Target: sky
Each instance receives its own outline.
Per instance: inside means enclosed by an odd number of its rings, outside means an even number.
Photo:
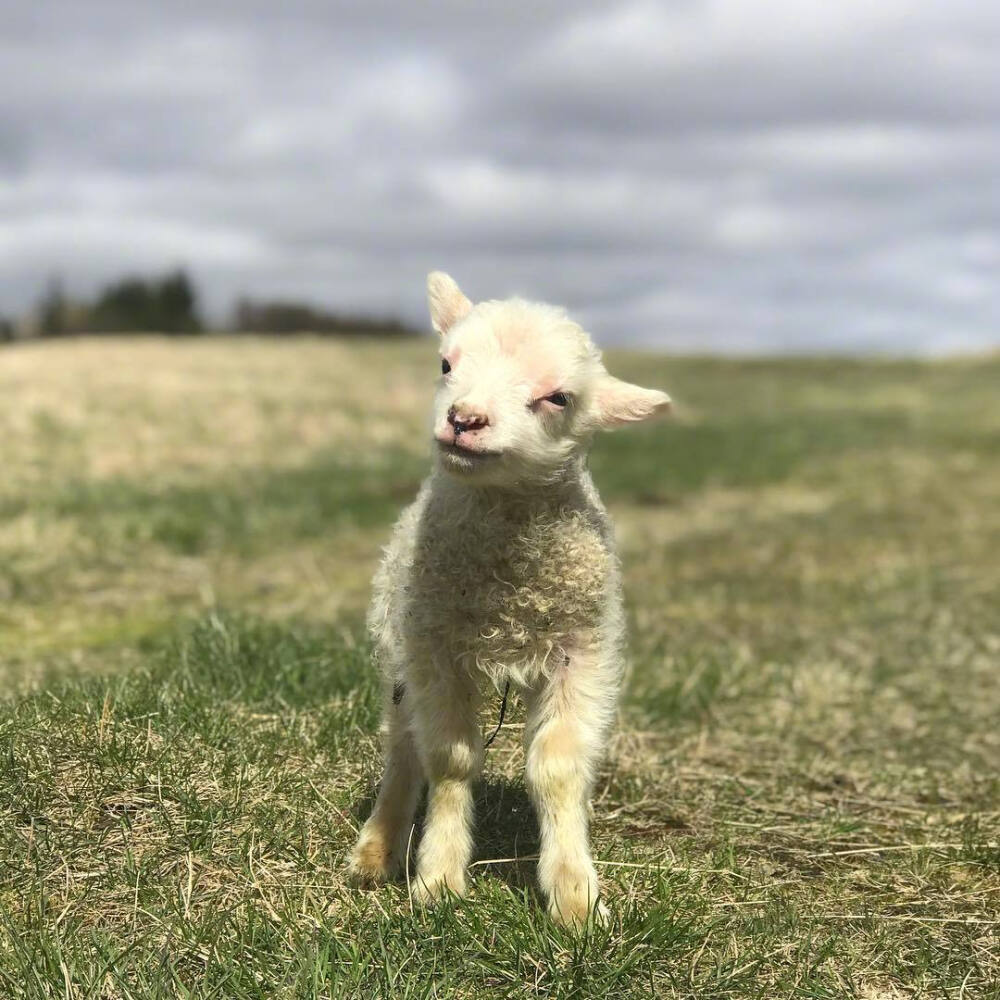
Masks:
[[[396,315],[425,327],[424,276],[431,269],[449,270],[473,300],[519,294],[565,305],[601,343],[726,353],[827,352],[936,355],[1000,347],[1000,5],[992,0],[677,0],[600,3],[536,0],[503,4],[230,0],[152,4],[123,0],[35,0],[0,8],[0,315],[28,309],[54,274],[79,296],[124,273],[153,274],[181,264],[195,277],[208,315],[221,322],[237,296],[296,298],[343,311]]]

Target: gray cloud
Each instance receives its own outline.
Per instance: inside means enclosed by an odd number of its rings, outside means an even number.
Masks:
[[[84,5],[42,0],[0,13],[0,293],[0,312],[25,309],[56,270],[80,293],[124,271],[189,265],[218,317],[237,293],[295,295],[340,308],[394,311],[423,322],[422,279],[433,266],[450,269],[474,297],[519,292],[565,303],[603,340],[688,349],[950,351],[1000,344],[1000,76],[994,55],[1000,38],[1000,8],[962,0],[948,4],[736,0],[574,4],[549,1],[484,8],[455,1],[428,6],[381,0],[364,4],[205,1],[196,11],[101,0]]]

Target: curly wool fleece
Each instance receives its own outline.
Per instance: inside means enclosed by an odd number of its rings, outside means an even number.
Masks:
[[[472,304],[447,275],[431,274],[428,287],[432,321],[441,336],[442,374],[434,404],[435,469],[399,522],[375,578],[369,625],[384,682],[385,771],[371,817],[364,824],[351,857],[351,873],[360,884],[378,883],[394,875],[406,857],[413,817],[423,783],[429,782],[427,813],[411,891],[422,902],[465,891],[472,848],[472,784],[482,767],[483,749],[477,714],[485,691],[509,681],[527,706],[524,734],[527,785],[542,829],[538,877],[554,919],[578,927],[603,910],[588,841],[588,799],[615,710],[623,663],[624,627],[620,572],[608,517],[585,466],[586,448],[594,431],[647,418],[669,407],[667,395],[613,379],[586,334],[560,310],[517,300]]]
[[[408,665],[438,661],[441,657],[470,674],[481,674],[499,688],[508,679],[522,689],[536,683],[586,646],[603,645],[610,651],[621,646],[624,636],[619,570],[610,521],[581,461],[570,476],[541,493],[514,493],[498,489],[469,489],[439,471],[425,482],[414,504],[404,513],[375,580],[369,626],[379,663],[393,687],[408,680]]]

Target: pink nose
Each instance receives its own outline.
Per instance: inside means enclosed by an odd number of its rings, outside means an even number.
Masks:
[[[470,432],[477,431],[489,425],[489,418],[484,414],[465,407],[453,406],[449,409],[447,420],[454,430],[456,437],[463,432]]]

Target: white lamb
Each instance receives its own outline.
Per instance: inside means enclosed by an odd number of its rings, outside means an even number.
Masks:
[[[670,408],[668,395],[613,379],[586,333],[558,308],[515,299],[472,304],[450,277],[437,271],[428,277],[429,313],[441,340],[442,373],[434,405],[435,468],[400,519],[376,576],[369,625],[385,685],[385,771],[372,814],[364,825],[351,857],[352,874],[363,885],[392,878],[404,859],[415,808],[425,780],[429,785],[426,819],[412,889],[419,900],[432,901],[448,891],[463,895],[472,848],[473,790],[484,757],[478,713],[484,693],[510,681],[526,705],[526,781],[541,827],[539,878],[554,919],[579,926],[598,908],[598,881],[588,845],[588,804],[596,767],[606,746],[620,685],[625,630],[619,567],[609,521],[586,467],[586,450],[595,431],[641,420]]]

